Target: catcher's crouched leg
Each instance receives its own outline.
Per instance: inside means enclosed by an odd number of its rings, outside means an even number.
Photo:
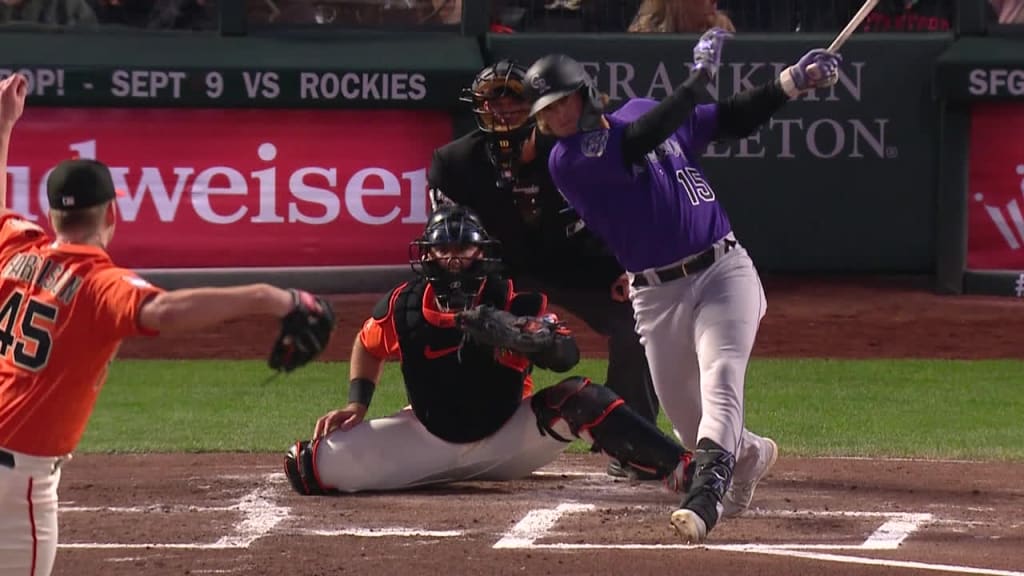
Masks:
[[[560,419],[565,420],[574,436],[578,437],[586,431],[593,440],[607,454],[627,465],[665,480],[669,489],[677,492],[687,490],[692,473],[692,452],[681,446],[665,434],[653,423],[643,418],[624,403],[623,399],[607,387],[595,384],[585,377],[570,377],[553,386],[537,392],[531,401],[541,432],[568,443],[551,427]]]
[[[293,445],[289,450],[284,459],[285,473],[295,491],[302,495],[321,495],[334,492],[325,488],[320,484],[315,463],[315,455],[318,442],[300,441]]]

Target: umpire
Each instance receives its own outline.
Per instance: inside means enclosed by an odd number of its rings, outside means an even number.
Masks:
[[[529,104],[522,95],[526,69],[511,60],[502,60],[481,70],[460,100],[471,103],[478,129],[434,151],[428,178],[433,209],[448,202],[467,206],[479,214],[485,228],[503,245],[503,260],[518,289],[548,293],[554,302],[582,319],[591,329],[608,338],[608,369],[605,384],[620,396],[640,415],[653,423],[659,411],[644,351],[634,330],[633,310],[628,300],[628,286],[622,267],[572,210],[555,187],[549,175],[547,161],[555,140],[540,134],[529,114]],[[646,479],[613,459],[607,468],[611,476]]]

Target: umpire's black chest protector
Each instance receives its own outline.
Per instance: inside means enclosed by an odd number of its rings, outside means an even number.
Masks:
[[[423,310],[423,298],[428,283],[422,280],[405,286],[395,300],[393,314],[402,356],[402,371],[409,399],[416,416],[432,434],[448,442],[463,443],[478,441],[491,435],[501,428],[515,412],[521,403],[526,372],[498,363],[494,349],[464,340],[462,331],[455,327],[439,327],[426,320]],[[485,282],[479,302],[503,309],[511,304],[512,288],[509,281],[492,278]],[[517,296],[513,311],[518,314],[538,315],[542,300],[531,295]]]
[[[509,191],[496,188],[494,168],[487,155],[486,135],[476,130],[443,147],[438,151],[443,169],[432,170],[430,183],[456,203],[471,208],[479,214],[488,233],[503,244],[503,259],[514,277],[523,274],[537,277],[557,285],[584,289],[591,288],[607,292],[608,287],[622,272],[621,266],[566,202],[551,179],[545,162],[555,141],[543,136],[537,138],[537,158],[519,168],[515,184]]]

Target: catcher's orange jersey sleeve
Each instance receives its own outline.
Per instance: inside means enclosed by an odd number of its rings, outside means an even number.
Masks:
[[[397,331],[394,321],[394,305],[396,299],[405,285],[403,284],[391,292],[387,299],[386,312],[380,317],[376,314],[365,321],[358,336],[365,349],[373,356],[382,360],[396,360],[401,358],[401,353]],[[384,303],[383,299],[380,304],[382,308]]]
[[[161,291],[129,270],[115,266],[105,251],[97,247],[53,242],[36,225],[4,213],[0,218],[0,446],[31,455],[58,456],[72,452],[78,444],[106,376],[108,366],[124,337],[147,333],[138,323],[141,305]]]
[[[400,358],[400,350],[397,335],[392,317],[388,317],[382,320],[371,318],[366,320],[359,334],[360,341],[370,354],[379,359],[392,360]]]

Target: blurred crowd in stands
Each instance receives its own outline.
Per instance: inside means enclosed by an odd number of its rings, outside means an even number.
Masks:
[[[834,31],[842,27],[861,4],[861,0],[244,0],[250,24],[263,25],[301,24],[364,28],[377,26],[402,27],[459,25],[464,2],[491,2],[491,31],[500,33],[581,32],[700,33],[713,26],[749,33]],[[217,28],[218,15],[217,0],[0,0],[0,21],[5,27],[32,26],[92,26],[110,24],[139,28],[208,30]],[[863,31],[898,32],[923,32],[951,30],[955,15],[955,0],[882,0],[863,25]],[[1003,24],[1024,24],[1024,0],[988,0],[989,21]]]
[[[821,32],[841,29],[862,4],[862,0],[495,0],[493,31],[515,32],[550,31],[669,33],[700,33],[714,26],[740,32],[762,33],[781,32]],[[955,17],[955,0],[882,0],[863,24],[863,31],[890,32],[922,32],[950,30]],[[1024,0],[989,0],[989,20],[1001,23],[1024,23]]]
[[[94,27],[100,25],[119,25],[138,28],[179,29],[215,29],[217,25],[217,13],[216,0],[0,0],[0,22],[7,28],[17,29],[47,27]]]

